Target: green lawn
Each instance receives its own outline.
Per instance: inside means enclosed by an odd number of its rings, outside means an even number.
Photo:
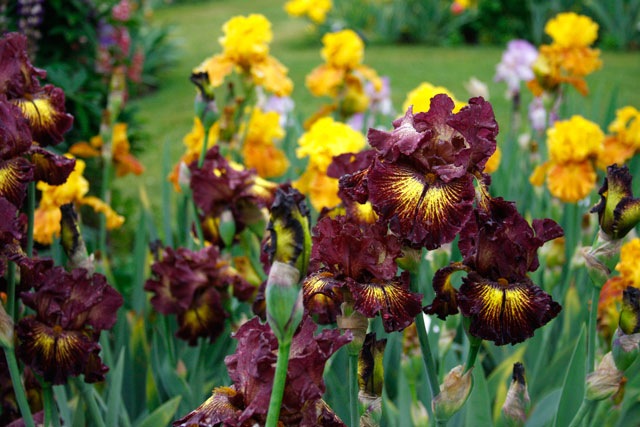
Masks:
[[[272,22],[274,36],[271,53],[287,66],[295,85],[293,96],[299,113],[306,117],[314,111],[323,100],[312,97],[304,85],[305,74],[321,62],[319,41],[313,41],[309,34],[308,24],[304,20],[291,18],[283,10],[284,0],[214,0],[166,6],[156,11],[154,17],[156,21],[173,25],[175,37],[180,41],[182,54],[179,63],[163,75],[163,83],[159,90],[133,103],[150,137],[149,145],[141,157],[148,170],[144,175],[145,184],[151,196],[153,205],[158,207],[161,182],[162,147],[165,141],[170,142],[172,158],[177,160],[182,152],[182,137],[192,127],[194,87],[188,80],[191,69],[207,57],[222,50],[217,40],[221,33],[221,25],[231,17],[239,14],[262,13]],[[492,82],[495,66],[500,59],[502,47],[432,47],[417,45],[398,46],[367,46],[365,54],[365,63],[391,79],[394,106],[399,109],[407,92],[424,80],[447,87],[460,99],[468,97],[463,85],[472,75],[488,83],[494,107],[500,126],[507,129],[509,103],[504,99],[505,85]],[[640,55],[636,53],[622,53],[604,52],[603,58],[604,67],[589,78],[592,95],[583,101],[575,97],[572,103],[573,109],[596,121],[601,121],[611,95],[617,90],[617,106],[629,104],[640,108],[640,86],[637,79],[640,74]],[[116,183],[127,194],[129,188],[136,188],[130,177]]]

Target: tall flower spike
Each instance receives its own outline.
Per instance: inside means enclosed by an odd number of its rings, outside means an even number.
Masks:
[[[367,334],[363,346],[360,351],[358,362],[358,382],[361,398],[370,399],[382,396],[383,382],[384,378],[383,371],[383,357],[387,341],[386,339],[376,340],[376,334],[373,332]]]
[[[518,213],[513,202],[508,202],[498,198],[494,199],[483,193],[482,198],[471,219],[462,230],[458,246],[464,259],[462,265],[455,263],[438,271],[434,277],[433,285],[437,293],[433,303],[423,310],[429,314],[437,314],[443,318],[460,310],[464,316],[471,319],[469,333],[478,338],[494,341],[498,345],[519,343],[532,336],[535,330],[557,316],[561,308],[552,298],[529,279],[527,273],[536,270],[539,266],[537,251],[546,241],[562,236],[563,232],[559,225],[549,219],[533,221],[533,227]],[[450,275],[459,270],[467,271],[460,289],[456,290],[451,284]]]
[[[471,216],[475,194],[473,182],[476,175],[481,174],[489,158],[496,150],[496,137],[498,130],[491,105],[480,97],[471,99],[468,106],[453,114],[454,103],[447,95],[441,94],[432,98],[430,111],[414,115],[410,107],[403,118],[394,121],[394,131],[388,132],[370,129],[368,135],[369,142],[378,151],[375,160],[367,170],[341,177],[340,187],[348,196],[361,203],[369,200],[382,221],[389,222],[391,231],[403,239],[409,240],[414,246],[434,249],[445,243],[451,242]]]
[[[530,402],[530,398],[528,392],[526,383],[524,366],[519,362],[514,364],[511,384],[507,392],[507,396],[504,404],[502,408],[502,413],[506,423],[510,426],[523,426],[527,418],[527,408]]]
[[[607,167],[607,174],[605,178],[604,183],[599,192],[601,199],[599,203],[591,209],[592,213],[598,213],[601,230],[613,239],[621,239],[640,222],[640,198],[633,198],[632,185],[632,177],[627,166],[620,167],[615,164]]]

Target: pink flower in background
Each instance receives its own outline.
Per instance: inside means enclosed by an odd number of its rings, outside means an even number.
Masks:
[[[494,78],[496,82],[504,81],[507,85],[508,89],[507,93],[510,98],[520,91],[520,81],[528,81],[534,78],[532,67],[538,56],[538,52],[534,46],[525,40],[512,40],[507,45],[507,50],[503,53],[501,62],[496,67],[496,74]]]
[[[535,97],[529,105],[528,117],[531,124],[532,129],[536,131],[541,132],[545,130],[547,126],[547,118],[546,112],[543,101],[541,97]]]
[[[129,20],[131,16],[131,12],[132,10],[130,2],[127,0],[122,0],[112,8],[111,12],[113,19],[118,21],[125,22]]]

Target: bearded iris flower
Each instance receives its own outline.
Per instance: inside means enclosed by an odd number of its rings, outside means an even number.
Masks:
[[[223,332],[225,321],[229,316],[222,304],[231,298],[227,288],[232,287],[234,296],[243,302],[250,299],[256,289],[246,282],[228,262],[221,258],[219,250],[214,246],[209,246],[196,252],[183,248],[173,249],[169,247],[164,249],[161,259],[154,263],[151,268],[153,275],[145,284],[145,290],[152,292],[151,304],[159,312],[166,315],[176,314],[180,328],[176,333],[177,337],[188,341],[190,345],[196,345],[199,337],[215,339]]]
[[[52,185],[62,184],[73,169],[74,161],[52,153],[41,147],[58,144],[62,141],[64,133],[70,129],[74,118],[64,111],[64,94],[62,90],[51,85],[41,87],[38,78],[46,77],[46,72],[36,68],[30,63],[26,50],[26,37],[16,33],[9,33],[0,39],[0,121],[3,125],[3,130],[0,140],[2,147],[0,151],[0,195],[20,208],[26,191],[26,185],[33,180],[43,180]]]
[[[561,306],[528,278],[527,273],[536,270],[539,266],[537,251],[545,242],[564,235],[561,227],[550,219],[534,220],[532,226],[518,213],[513,202],[491,198],[485,193],[461,233],[458,246],[464,259],[462,263],[455,263],[438,271],[434,277],[433,284],[436,296],[432,304],[423,309],[427,314],[436,314],[442,319],[461,310],[463,316],[470,318],[469,334],[479,338],[493,341],[498,345],[519,343],[532,336],[534,331],[554,318],[561,311]],[[455,289],[451,282],[451,275],[457,271],[467,271],[460,289]]]
[[[69,376],[85,375],[85,381],[91,382],[103,381],[108,368],[102,362],[99,355],[100,349],[98,342],[101,331],[111,329],[116,321],[116,312],[123,303],[121,295],[107,283],[105,277],[99,274],[88,275],[86,269],[76,269],[69,273],[61,267],[54,267],[41,276],[34,292],[23,293],[21,297],[25,305],[36,312],[32,315],[26,316],[18,322],[16,330],[19,341],[17,353],[24,363],[29,366],[46,381],[56,384],[64,384]]]
[[[369,201],[382,221],[389,222],[392,232],[415,245],[433,249],[452,241],[468,220],[472,211],[475,194],[474,177],[482,173],[486,163],[496,149],[496,137],[498,130],[491,105],[481,98],[471,98],[468,106],[453,114],[454,103],[447,95],[441,94],[432,98],[430,110],[426,113],[413,114],[412,109],[408,109],[404,117],[395,121],[393,131],[387,132],[370,129],[368,135],[370,143],[378,152],[371,166],[364,170],[341,178],[340,187],[348,196],[361,203]]]
[[[238,341],[236,352],[224,360],[233,385],[215,388],[211,397],[198,408],[172,424],[176,427],[197,426],[205,427],[223,425],[233,426],[256,425],[263,425],[266,419],[275,371],[276,357],[278,342],[268,325],[260,323],[257,317],[243,324],[234,336]],[[279,422],[285,426],[345,426],[322,399],[325,388],[323,377],[325,362],[340,348],[352,339],[347,335],[340,335],[339,330],[326,330],[314,336],[316,325],[311,319],[306,317],[292,340],[285,388]]]
[[[314,271],[303,282],[304,305],[311,314],[318,314],[322,323],[331,323],[339,313],[340,304],[346,299],[352,300],[354,310],[369,318],[381,315],[384,327],[387,332],[402,330],[411,324],[415,315],[420,312],[422,295],[409,292],[408,273],[404,273],[398,277],[396,259],[402,256],[401,244],[397,237],[387,233],[387,226],[380,224],[359,224],[351,222],[347,217],[338,216],[334,219],[327,217],[320,220],[314,229],[311,266]]]

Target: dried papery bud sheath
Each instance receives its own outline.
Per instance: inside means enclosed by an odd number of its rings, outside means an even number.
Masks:
[[[302,291],[298,284],[300,277],[300,273],[297,268],[282,262],[277,261],[272,264],[267,282],[265,294],[267,311],[267,320],[273,332],[280,342],[290,340],[299,324],[301,320],[304,311],[302,303]]]
[[[1,302],[0,303],[0,346],[6,349],[13,349],[14,325],[13,320],[6,312]]]
[[[595,371],[587,375],[586,382],[585,400],[596,401],[603,400],[614,395],[618,390],[623,377],[623,372],[617,368],[611,352],[605,355]]]
[[[440,386],[440,392],[432,401],[432,407],[434,415],[437,421],[442,422],[446,421],[452,417],[463,406],[470,394],[473,385],[472,374],[472,369],[464,372],[464,365],[458,365],[449,372]]]
[[[526,421],[526,413],[530,400],[526,384],[525,373],[524,367],[520,362],[514,364],[511,384],[509,388],[505,402],[502,408],[502,412],[505,423],[509,426],[523,426]]]
[[[601,198],[600,202],[590,210],[598,214],[601,230],[613,239],[617,240],[622,238],[640,222],[640,199],[633,198],[632,185],[632,177],[627,166],[619,167],[615,164],[607,167],[607,175],[603,185],[599,191]]]
[[[87,274],[92,274],[95,269],[93,261],[88,254],[86,247],[81,234],[77,215],[72,204],[61,205],[61,243],[64,251],[68,258],[68,264],[71,269],[78,268],[83,268],[87,270]]]
[[[353,340],[346,346],[350,354],[355,353],[357,355],[364,342],[369,323],[369,319],[357,311],[353,311],[346,302],[342,304],[342,315],[338,315],[336,321],[340,329],[344,331],[350,331],[353,336]],[[351,312],[347,316],[346,312]]]

